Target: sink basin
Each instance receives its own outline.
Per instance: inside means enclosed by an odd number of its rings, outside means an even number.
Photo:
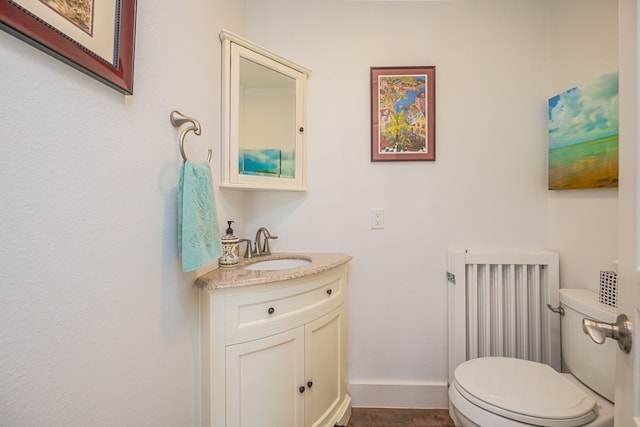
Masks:
[[[247,270],[279,270],[295,268],[304,266],[309,264],[311,261],[307,259],[293,258],[284,258],[280,259],[275,259],[255,262],[244,267]]]

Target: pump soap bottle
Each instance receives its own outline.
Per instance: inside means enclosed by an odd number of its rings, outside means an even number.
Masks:
[[[221,239],[222,255],[219,259],[219,266],[225,268],[230,268],[238,266],[239,262],[239,239],[234,234],[232,227],[233,221],[227,221],[228,227],[225,235]]]

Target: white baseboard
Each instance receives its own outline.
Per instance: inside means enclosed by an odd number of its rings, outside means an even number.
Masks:
[[[392,383],[383,383],[371,381],[354,381],[349,384],[349,389],[352,399],[352,407],[359,407],[382,408],[427,408],[431,409],[438,408],[446,409],[449,405],[446,382],[414,382]]]

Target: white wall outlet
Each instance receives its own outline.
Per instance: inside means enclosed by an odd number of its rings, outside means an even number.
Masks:
[[[384,229],[384,209],[382,208],[372,208],[371,213],[371,228],[374,229]]]

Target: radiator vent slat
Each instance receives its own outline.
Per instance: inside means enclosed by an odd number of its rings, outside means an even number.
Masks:
[[[447,270],[456,276],[457,286],[449,281],[449,368],[450,380],[454,368],[465,360],[488,356],[499,356],[514,357],[546,363],[560,371],[560,351],[559,316],[546,308],[547,304],[558,306],[559,275],[558,270],[558,254],[551,252],[541,251],[522,253],[507,252],[503,253],[465,252],[449,252]]]

